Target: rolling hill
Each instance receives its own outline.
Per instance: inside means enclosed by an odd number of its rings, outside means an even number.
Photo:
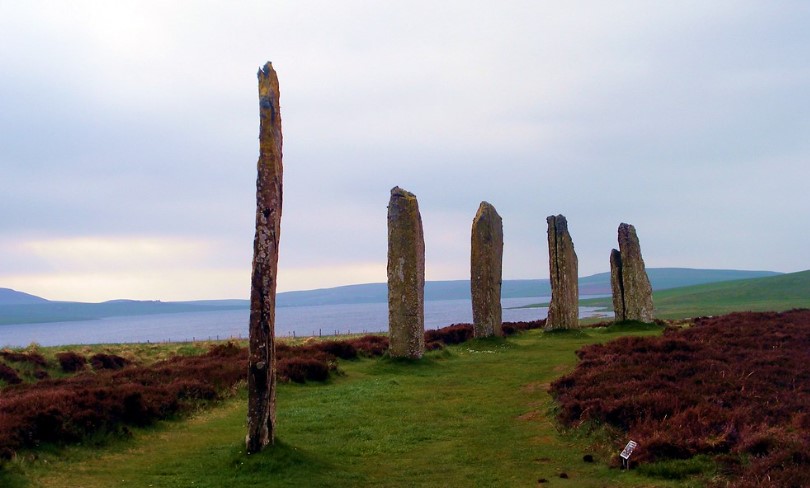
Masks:
[[[797,308],[810,308],[810,270],[800,272],[742,280],[711,283],[657,291],[653,294],[657,318],[679,318],[700,315],[718,315],[738,311],[781,311]],[[612,310],[611,298],[601,298],[581,300],[580,304],[584,306],[603,306]]]
[[[18,305],[33,304],[48,303],[46,299],[26,293],[7,288],[0,288],[0,305]]]
[[[249,300],[212,300],[176,302],[117,300],[100,303],[57,302],[9,289],[0,289],[0,324],[35,323],[100,319],[104,317],[210,311],[249,308]],[[385,303],[387,299],[387,285],[383,283],[370,283],[315,290],[286,292],[277,294],[277,306],[282,307],[369,303]],[[753,278],[789,276],[767,271],[718,270],[675,268],[652,268],[647,270],[654,290],[659,292],[676,287],[732,280],[741,280]],[[468,280],[430,281],[425,284],[425,300],[439,300],[470,299],[470,286]],[[550,295],[549,280],[504,280],[502,287],[502,298],[542,297]],[[610,294],[610,277],[608,272],[580,278],[580,296]],[[597,303],[607,307],[611,307],[609,299]],[[684,298],[671,298],[673,305]],[[661,304],[667,304],[667,295],[663,295]]]
[[[297,306],[366,303],[385,303],[387,299],[387,285],[383,283],[369,283],[322,289],[279,293],[277,299],[277,306]],[[678,268],[649,268],[647,272],[654,290],[660,290],[706,283],[754,278],[779,275],[779,273],[768,271],[722,270]],[[503,280],[501,298],[545,297],[550,295],[550,284],[548,279],[529,279],[525,280]],[[428,281],[425,285],[425,300],[470,299],[470,287],[469,280],[454,280],[452,281]],[[579,278],[580,296],[611,294],[609,272]]]

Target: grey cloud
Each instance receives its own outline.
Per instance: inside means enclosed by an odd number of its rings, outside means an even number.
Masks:
[[[810,209],[800,184],[808,178],[810,115],[807,10],[795,3],[777,9],[753,2],[603,3],[552,4],[537,2],[359,2],[254,3],[247,7],[176,3],[162,7],[109,4],[96,13],[83,1],[59,8],[66,19],[45,15],[32,8],[3,5],[0,26],[0,91],[5,95],[0,120],[0,161],[3,171],[0,218],[5,236],[164,235],[222,243],[221,263],[248,265],[252,234],[258,126],[255,70],[272,59],[281,79],[285,167],[285,208],[282,220],[282,263],[296,267],[384,260],[386,192],[397,184],[417,194],[425,220],[428,260],[448,278],[463,278],[468,271],[469,225],[480,200],[492,201],[505,220],[506,277],[546,274],[544,216],[563,212],[568,217],[583,273],[605,271],[619,221],[636,225],[649,265],[768,268],[785,271],[803,269],[809,232],[797,224]],[[768,218],[784,250],[776,256],[759,254],[755,221]],[[689,238],[695,219],[709,223],[701,240]],[[131,41],[144,33],[153,35],[141,44]]]

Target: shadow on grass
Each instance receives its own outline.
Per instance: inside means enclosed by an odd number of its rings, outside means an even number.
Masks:
[[[387,353],[377,359],[373,360],[375,363],[373,367],[369,369],[369,374],[380,375],[417,376],[433,375],[445,360],[450,358],[454,355],[446,347],[439,350],[426,352],[424,356],[420,359],[392,357]]]
[[[229,464],[233,471],[233,481],[270,480],[274,482],[269,486],[319,486],[328,487],[351,486],[363,486],[364,477],[358,473],[352,473],[344,470],[339,466],[326,462],[304,449],[293,446],[277,438],[275,444],[256,454],[246,454],[243,445],[233,451]]]
[[[638,472],[646,476],[670,480],[682,480],[697,475],[702,475],[707,478],[713,476],[717,471],[716,462],[706,455],[699,455],[692,458],[684,460],[668,460],[647,464],[642,464],[637,468]]]
[[[0,464],[0,486],[7,488],[22,488],[30,486],[28,482],[20,471],[9,465],[4,465]]]

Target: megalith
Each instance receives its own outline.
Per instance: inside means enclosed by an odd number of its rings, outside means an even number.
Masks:
[[[612,298],[614,310],[614,314],[616,321],[620,321],[624,320],[625,313],[624,310],[624,295],[622,277],[622,261],[621,254],[617,249],[612,249],[610,256],[610,279],[612,294]]]
[[[487,202],[482,202],[473,221],[471,235],[471,291],[474,332],[474,337],[502,336],[502,317],[501,296],[503,245],[503,236],[502,219],[492,205]]]
[[[248,453],[256,453],[274,442],[275,430],[276,359],[274,330],[277,268],[282,206],[282,137],[278,77],[269,61],[258,71],[260,128],[258,170],[256,200],[256,218],[251,285],[251,301],[249,335],[248,403],[246,447]]]
[[[389,318],[389,354],[393,357],[418,359],[422,357],[424,352],[424,295],[425,273],[425,248],[422,222],[416,196],[398,187],[394,187],[391,192],[388,208],[388,261],[387,265]]]
[[[572,240],[568,230],[566,218],[562,215],[547,217],[551,296],[545,330],[577,328],[579,324],[578,319],[579,312],[578,305],[578,261]]]
[[[654,318],[654,310],[651,285],[644,264],[636,231],[633,225],[621,223],[618,229],[619,250],[612,249],[610,257],[612,294],[616,321],[632,320],[644,322],[652,322]]]

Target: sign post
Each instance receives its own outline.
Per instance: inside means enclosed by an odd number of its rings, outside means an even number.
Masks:
[[[623,468],[629,469],[629,459],[637,445],[635,441],[630,440],[620,454],[622,461]]]

